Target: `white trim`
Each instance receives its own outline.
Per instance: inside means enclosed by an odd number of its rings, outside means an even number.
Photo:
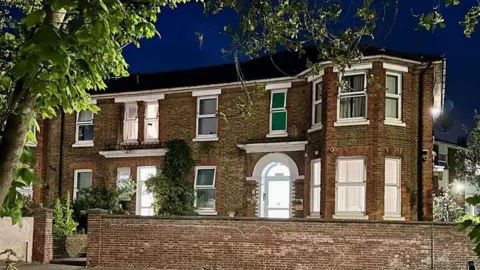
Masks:
[[[360,71],[368,69],[372,69],[372,64],[371,62],[369,63],[362,63],[354,64],[350,67],[345,68],[344,71],[345,72],[351,72]],[[338,72],[340,71],[340,67],[336,66],[335,66],[333,70],[334,72]]]
[[[324,74],[324,70],[323,69],[319,71],[318,74],[315,75],[311,75],[307,77],[307,81],[310,82],[314,82],[319,79],[321,79]]]
[[[259,177],[246,177],[246,181],[261,181],[261,178]]]
[[[209,137],[205,136],[201,136],[203,137],[197,137],[192,139],[193,142],[197,142],[214,141],[219,141],[219,137],[215,136],[216,137],[210,136],[212,137],[208,136]]]
[[[282,89],[286,90],[290,88],[291,88],[292,83],[290,82],[285,82],[283,83],[267,83],[266,88],[266,90],[275,90]]]
[[[74,177],[73,190],[72,199],[75,200],[77,195],[78,189],[78,173],[83,173],[88,172],[92,174],[92,186],[93,184],[93,170],[91,169],[75,169],[74,172]]]
[[[219,104],[218,95],[214,95],[216,96],[201,96],[197,97],[196,110],[196,135],[195,139],[199,141],[207,139],[208,140],[213,140],[216,138],[218,141],[218,108]],[[202,118],[215,118],[217,122],[216,130],[216,134],[199,134],[199,119]],[[208,100],[210,99],[215,99],[216,103],[216,109],[215,114],[210,114],[200,115],[200,101],[203,100]]]
[[[125,150],[103,151],[101,151],[98,153],[106,158],[114,158],[135,157],[148,157],[163,156],[167,153],[167,149],[161,148],[159,149],[145,149]]]
[[[314,175],[315,171],[313,170],[314,166],[314,164],[318,163],[320,167],[320,173],[321,171],[321,160],[322,159],[318,158],[316,159],[312,159],[310,162],[310,173],[311,177],[310,182],[310,215],[313,216],[320,216],[321,208],[321,179],[321,172],[319,176],[319,182],[316,186],[314,183]],[[314,188],[319,188],[320,192],[318,200],[320,204],[319,206],[318,204],[319,210],[320,211],[313,211],[314,207],[314,191],[313,193]]]
[[[85,142],[77,142],[73,144],[72,145],[73,148],[91,147],[95,146],[94,145],[93,141],[87,141]]]
[[[154,206],[148,207],[142,207],[141,205],[142,193],[142,185],[145,184],[145,183],[147,179],[143,180],[140,179],[141,171],[143,169],[154,169],[156,174],[157,168],[158,167],[152,166],[139,166],[135,169],[137,169],[136,182],[136,190],[141,192],[136,192],[136,200],[135,205],[136,203],[136,210],[135,208],[136,215],[141,215],[141,212],[142,208],[152,208],[154,211]]]
[[[391,122],[393,121],[402,122],[402,106],[403,74],[401,73],[395,72],[391,72],[387,71],[386,74],[385,87],[387,87],[387,77],[389,76],[393,76],[397,78],[397,94],[393,94],[389,93],[385,90],[385,119]],[[398,118],[395,118],[387,117],[386,112],[387,114],[387,109],[386,102],[387,98],[391,98],[395,99],[398,103],[397,110]]]
[[[266,138],[271,138],[284,137],[288,137],[288,133],[284,132],[280,133],[270,133],[266,135]]]
[[[312,128],[315,126],[322,126],[323,119],[319,119],[321,120],[319,122],[315,122],[316,112],[316,106],[320,104],[320,110],[323,110],[323,92],[320,96],[320,100],[316,100],[317,89],[317,85],[322,85],[321,90],[322,92],[323,90],[323,86],[322,84],[323,82],[321,77],[320,79],[312,83],[312,102],[311,106],[312,106],[311,110],[312,114],[311,121]],[[323,118],[323,113],[322,111],[321,118]]]
[[[302,179],[305,177],[299,175],[299,171],[297,166],[294,160],[289,156],[285,154],[276,152],[277,153],[273,153],[267,154],[258,160],[254,167],[252,175],[250,179],[262,179],[262,172],[265,167],[269,164],[273,162],[280,162],[289,168],[291,177],[293,179]]]
[[[370,121],[368,120],[363,120],[359,121],[339,121],[334,123],[334,127],[349,126],[365,125],[369,125],[370,123]]]
[[[140,95],[135,95],[129,94],[131,95],[123,95],[119,97],[116,97],[114,101],[116,103],[130,103],[140,101],[151,101],[162,100],[166,97],[165,96],[164,94],[160,94]]]
[[[403,217],[397,217],[383,216],[383,220],[394,221],[405,221],[405,218]]]
[[[398,64],[383,63],[383,68],[388,70],[402,72],[408,72],[408,68],[407,66],[397,65]]]
[[[195,198],[194,202],[194,206],[197,210],[198,215],[215,215],[217,214],[216,209],[216,179],[217,167],[215,166],[195,166],[194,184]],[[212,208],[197,208],[197,199],[196,197],[197,193],[197,189],[201,189],[212,190],[212,188],[215,192],[215,206]],[[198,171],[201,170],[211,170],[213,169],[214,170],[213,179],[213,181],[211,185],[199,185],[202,187],[198,188],[197,183]]]
[[[322,129],[323,127],[323,125],[321,124],[319,125],[313,125],[309,130],[308,128],[307,133],[311,133]]]
[[[261,153],[280,152],[301,151],[305,151],[305,145],[308,144],[308,141],[296,141],[294,142],[287,142],[265,143],[243,144],[236,145],[241,149],[246,150],[246,153]]]
[[[401,200],[401,187],[402,189],[401,182],[401,178],[402,162],[401,158],[395,157],[385,157],[385,162],[384,160],[385,168],[384,191],[385,195],[384,200],[384,212],[385,216],[390,217],[398,218],[401,217],[401,205],[402,207]],[[397,192],[397,196],[396,207],[398,211],[399,212],[392,212],[386,213],[386,200],[387,200],[385,191],[387,187],[395,187]],[[396,178],[396,183],[388,183],[386,182],[387,166],[387,161],[391,161],[395,162]]]
[[[406,123],[401,121],[395,121],[388,119],[390,120],[384,120],[384,124],[386,125],[397,126],[402,127],[406,127]]]
[[[195,97],[203,96],[220,95],[221,93],[221,89],[212,89],[210,90],[202,90],[192,91],[192,96]]]
[[[91,104],[96,105],[97,103],[97,99],[93,98],[91,100]]]
[[[352,220],[368,220],[369,218],[369,216],[367,215],[352,215],[344,214],[346,215],[340,214],[336,214],[332,216],[333,219],[337,219]]]

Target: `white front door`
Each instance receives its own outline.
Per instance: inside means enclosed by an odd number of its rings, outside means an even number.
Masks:
[[[263,186],[263,190],[262,203],[263,207],[262,216],[272,218],[290,218],[291,214],[291,180],[289,176],[265,176],[265,182]]]
[[[137,167],[137,190],[136,213],[137,215],[148,216],[152,216],[154,213],[153,203],[154,201],[153,194],[146,189],[145,181],[156,174],[156,167],[152,166],[148,166],[144,167]]]

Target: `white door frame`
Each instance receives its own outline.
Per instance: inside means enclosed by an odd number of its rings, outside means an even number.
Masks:
[[[289,176],[264,176],[266,177],[262,177],[261,192],[260,203],[261,211],[260,216],[263,217],[267,217],[268,219],[268,210],[286,210],[287,208],[282,207],[278,208],[272,207],[268,207],[268,201],[267,203],[268,195],[268,182],[271,181],[288,181],[289,185],[289,193],[288,214],[288,218],[291,218],[292,214],[292,178]]]
[[[152,167],[155,171],[156,173],[156,167],[154,166],[139,166],[138,168],[137,166],[137,171],[136,190],[136,215],[141,215],[141,205],[142,187],[140,177],[140,171],[143,169],[152,169]]]

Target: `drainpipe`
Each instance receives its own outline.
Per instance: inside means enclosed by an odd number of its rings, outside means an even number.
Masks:
[[[62,185],[63,169],[63,165],[62,163],[63,159],[63,155],[64,135],[64,118],[65,118],[64,114],[65,114],[63,110],[61,110],[60,119],[61,123],[60,124],[60,147],[58,167],[58,197],[61,198],[62,196]]]
[[[422,170],[423,164],[423,103],[424,85],[423,87],[424,81],[424,76],[427,70],[431,67],[432,63],[433,62],[429,61],[427,67],[421,72],[419,80],[418,103],[418,124],[417,161],[417,177],[418,175],[417,184],[417,204],[418,208],[417,213],[417,220],[423,220],[423,174]]]

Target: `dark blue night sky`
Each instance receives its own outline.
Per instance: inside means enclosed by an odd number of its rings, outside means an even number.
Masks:
[[[480,93],[480,77],[478,65],[480,58],[480,27],[471,38],[466,38],[459,23],[470,5],[465,1],[458,6],[443,10],[447,25],[446,29],[438,29],[433,33],[423,30],[415,31],[416,22],[412,15],[431,10],[431,1],[422,1],[426,6],[420,7],[417,1],[413,0],[401,1],[399,11],[393,28],[390,32],[393,16],[380,27],[373,44],[377,46],[396,50],[445,55],[447,59],[447,82],[445,102],[447,108],[455,119],[455,124],[449,132],[443,133],[436,132],[436,137],[454,142],[458,136],[463,134],[462,125],[466,125],[471,129],[474,124],[473,117],[475,109],[479,109]],[[205,15],[201,4],[190,3],[185,5],[181,5],[175,10],[164,10],[158,17],[157,28],[162,36],[161,40],[157,37],[149,40],[142,40],[140,49],[133,46],[127,47],[124,52],[125,57],[130,66],[130,73],[144,73],[191,68],[229,63],[232,59],[224,59],[221,48],[229,48],[230,42],[229,38],[220,34],[225,24],[236,24],[237,16],[232,12],[224,12],[217,15]],[[205,43],[200,47],[195,32],[203,33]],[[416,3],[413,12],[409,3]]]

